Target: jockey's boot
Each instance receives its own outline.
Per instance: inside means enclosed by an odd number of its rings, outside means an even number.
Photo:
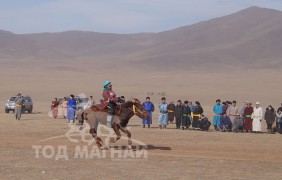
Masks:
[[[115,116],[112,115],[107,115],[107,127],[111,128],[112,126],[113,117]]]

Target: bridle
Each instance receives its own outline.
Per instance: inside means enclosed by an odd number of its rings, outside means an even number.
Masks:
[[[132,108],[130,107],[127,108],[133,112],[133,115],[135,115],[141,118],[142,118],[142,117],[144,113],[143,114],[142,110],[138,109],[135,104],[137,102],[134,100],[130,101],[133,103],[132,106]],[[118,113],[116,114],[120,114],[121,113],[122,105],[123,104],[119,104],[120,107]]]
[[[134,115],[140,116],[138,117],[142,116],[141,117],[143,116],[143,112],[139,109],[138,109],[134,103],[136,102],[132,101],[133,103],[132,108],[133,109],[129,108],[133,113]],[[139,112],[140,114],[139,115],[136,113]],[[137,112],[136,112],[136,111],[137,111]]]

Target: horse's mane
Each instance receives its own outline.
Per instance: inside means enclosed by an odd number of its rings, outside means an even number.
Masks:
[[[123,103],[121,106],[126,108],[132,106],[134,105],[132,104],[137,104],[135,103],[141,104],[141,103],[137,98],[133,98]]]

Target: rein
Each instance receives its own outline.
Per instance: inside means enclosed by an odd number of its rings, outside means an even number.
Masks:
[[[143,115],[143,112],[139,109],[138,109],[134,103],[136,102],[134,101],[132,101],[133,105],[132,103],[132,108],[128,107],[128,109],[130,109],[133,113],[135,115],[139,116],[139,117]],[[121,105],[123,104],[118,105],[120,106],[119,110],[117,114],[120,114],[121,112],[122,107],[125,107]],[[137,114],[140,113],[139,115]]]
[[[128,108],[134,113],[132,114],[137,115],[136,110],[142,115],[143,114],[133,103],[132,108]],[[119,110],[117,114],[120,114],[122,107],[121,103],[119,106],[120,106]]]
[[[133,109],[132,107],[134,115],[136,115],[136,107],[133,103]]]
[[[143,114],[133,103],[132,108],[133,109],[129,108],[133,113],[133,114],[138,116],[138,113],[137,115],[136,111],[140,113],[141,117]]]

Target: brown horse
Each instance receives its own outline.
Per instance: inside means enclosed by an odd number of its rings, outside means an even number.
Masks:
[[[130,149],[131,147],[132,142],[131,139],[131,134],[127,128],[126,127],[131,117],[135,115],[139,117],[139,118],[148,119],[149,117],[148,113],[147,113],[142,105],[139,100],[135,98],[120,105],[116,107],[116,114],[113,119],[112,127],[114,131],[117,136],[115,140],[112,139],[111,142],[115,142],[121,138],[121,135],[120,130],[126,134],[128,138],[128,145]],[[90,129],[89,133],[92,135],[95,140],[98,147],[101,148],[103,144],[103,142],[99,136],[98,137],[97,132],[98,124],[100,123],[104,125],[106,125],[106,118],[108,114],[109,113],[105,110],[103,111],[99,111],[95,106],[92,106],[92,107],[83,111],[83,116],[86,121],[89,125]]]

